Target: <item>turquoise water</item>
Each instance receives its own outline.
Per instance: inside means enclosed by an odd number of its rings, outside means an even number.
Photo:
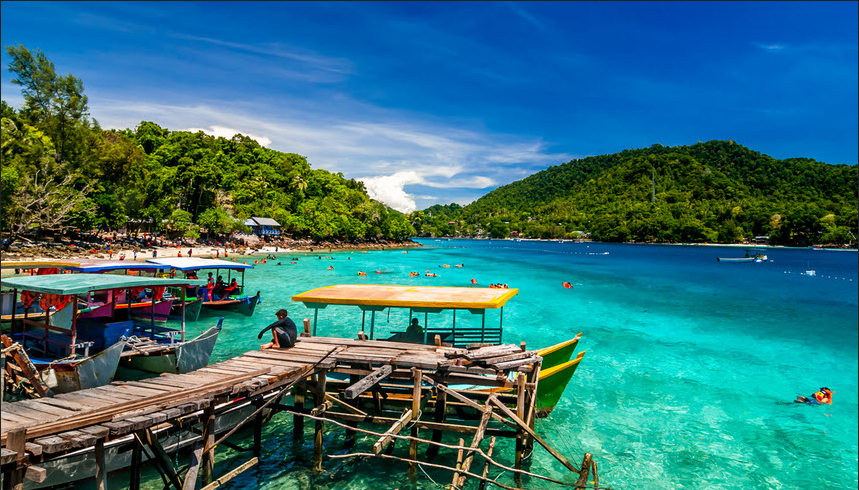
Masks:
[[[584,332],[579,349],[588,351],[553,415],[538,422],[537,430],[574,462],[588,451],[599,464],[600,483],[614,488],[753,489],[857,488],[857,413],[859,409],[857,374],[857,252],[769,249],[769,264],[720,264],[715,257],[740,257],[742,248],[451,240],[428,240],[421,249],[355,252],[313,254],[283,253],[247,273],[248,290],[262,290],[262,302],[251,319],[228,315],[213,358],[214,363],[259,347],[255,334],[275,319],[274,312],[285,306],[293,319],[312,318],[312,310],[289,300],[292,295],[324,285],[355,283],[469,286],[473,277],[480,286],[500,282],[520,290],[504,309],[505,343],[527,342],[529,349],[550,345]],[[307,424],[305,441],[291,441],[291,417],[279,414],[267,428],[262,464],[231,482],[229,488],[434,488],[450,482],[450,474],[426,469],[415,487],[409,486],[404,464],[380,460],[361,462],[325,459],[326,474],[316,478],[309,472],[313,423]],[[362,317],[355,307],[331,307],[319,313],[319,335],[355,337]],[[576,480],[537,445],[530,470],[570,482]],[[833,406],[813,407],[791,403],[798,393],[807,395],[824,385],[835,391]],[[405,329],[407,312],[377,315],[376,334]],[[216,468],[218,476],[249,457],[222,450]],[[335,427],[326,431],[325,454],[340,452],[343,430]],[[503,443],[504,461],[512,464],[512,443]],[[551,484],[526,479],[526,488],[551,488]],[[437,462],[453,465],[454,456],[442,452]],[[367,450],[375,440],[361,439],[356,449]],[[394,454],[407,456],[407,446],[398,446]],[[462,268],[441,268],[440,264],[463,264]],[[409,271],[421,272],[420,277],[408,278]],[[575,286],[571,289],[561,287],[566,280]],[[509,473],[500,480],[513,484]],[[424,277],[428,269],[439,277]],[[802,274],[815,269],[815,277]]]

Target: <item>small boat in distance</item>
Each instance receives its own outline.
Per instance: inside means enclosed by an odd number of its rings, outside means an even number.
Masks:
[[[717,258],[717,261],[722,262],[749,263],[760,263],[767,262],[768,258],[764,249],[747,249],[745,252],[745,256],[741,258],[727,258],[723,257]]]

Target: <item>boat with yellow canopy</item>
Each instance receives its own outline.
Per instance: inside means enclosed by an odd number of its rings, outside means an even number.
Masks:
[[[395,308],[409,309],[408,324],[423,316],[423,328],[419,331],[392,332],[394,335],[383,340],[431,344],[438,335],[441,341],[456,347],[465,347],[476,344],[501,344],[503,331],[503,309],[508,300],[517,295],[520,290],[491,288],[348,284],[322,287],[292,296],[292,300],[303,304],[314,311],[312,330],[313,335],[317,335],[319,311],[331,305],[356,305],[362,312],[361,333],[367,330],[366,312],[370,312],[368,339],[373,340],[376,334],[376,314]],[[543,417],[549,413],[560,398],[566,386],[582,359],[584,351],[574,359],[570,359],[581,337],[581,333],[572,339],[539,350],[538,354],[543,358],[537,394]],[[452,322],[430,322],[430,314],[437,315],[444,312],[452,312]],[[487,325],[487,310],[497,310],[498,323]],[[460,324],[457,326],[457,312],[460,312]],[[463,310],[472,316],[463,318]],[[474,315],[480,317],[475,323]]]

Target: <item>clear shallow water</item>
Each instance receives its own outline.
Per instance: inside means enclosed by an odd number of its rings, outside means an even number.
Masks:
[[[589,451],[599,463],[601,484],[617,489],[646,487],[700,489],[856,488],[859,391],[857,380],[857,253],[800,249],[769,249],[770,264],[717,263],[716,257],[741,257],[743,249],[723,247],[626,245],[541,242],[428,240],[422,249],[358,252],[310,254],[282,253],[246,274],[249,290],[261,289],[263,301],[252,318],[228,316],[211,362],[217,362],[259,347],[257,332],[274,320],[276,310],[287,307],[293,319],[312,318],[312,311],[290,300],[292,295],[317,287],[340,283],[412,284],[466,287],[474,277],[480,286],[500,282],[520,290],[504,309],[505,343],[527,342],[529,348],[548,346],[584,332],[579,349],[588,352],[552,416],[539,422],[537,430],[576,463]],[[439,488],[430,479],[449,484],[450,474],[428,470],[415,487],[409,486],[404,464],[387,461],[353,462],[325,459],[326,474],[316,478],[308,471],[312,449],[311,423],[304,441],[293,442],[291,417],[280,415],[268,427],[262,464],[231,482],[230,488]],[[355,307],[331,307],[319,313],[319,335],[355,337],[362,318]],[[538,446],[530,470],[570,482],[576,480]],[[836,391],[832,407],[813,407],[790,403],[799,394],[807,395],[824,385]],[[407,312],[378,315],[377,334],[405,328]],[[248,458],[228,450],[218,453],[217,476]],[[326,454],[339,452],[343,430],[334,426],[325,435]],[[512,443],[506,443],[504,461],[512,464]],[[375,441],[365,438],[356,448],[365,451]],[[545,483],[533,479],[525,487],[548,488]],[[453,464],[443,451],[436,462]],[[462,268],[441,268],[440,264],[465,264]],[[398,446],[394,454],[407,455],[406,446]],[[564,280],[573,283],[573,290],[561,287]],[[409,271],[422,272],[420,277],[408,278]],[[440,277],[424,277],[428,269]],[[816,277],[801,274],[815,269]],[[513,483],[508,473],[501,481]]]

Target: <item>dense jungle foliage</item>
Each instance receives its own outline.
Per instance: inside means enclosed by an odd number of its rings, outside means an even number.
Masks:
[[[59,76],[43,53],[19,45],[5,48],[12,59],[8,68],[15,76],[12,82],[22,86],[25,104],[19,111],[2,101],[2,231],[8,232],[7,245],[19,234],[69,227],[91,229],[141,228],[147,231],[166,231],[196,239],[202,233],[225,233],[248,230],[242,223],[250,216],[270,217],[282,224],[285,232],[294,238],[334,238],[351,239],[408,237],[416,233],[405,215],[369,198],[363,183],[320,169],[312,169],[305,157],[264,148],[252,139],[238,134],[230,139],[183,131],[171,131],[152,122],[141,122],[135,129],[103,130],[88,114],[82,81],[71,75]]]
[[[583,158],[552,167],[519,181],[500,187],[468,205],[434,206],[423,211],[415,226],[421,234],[452,235],[485,235],[493,237],[574,238],[585,236],[602,241],[686,242],[734,243],[752,240],[755,236],[769,236],[769,243],[788,245],[835,244],[856,244],[857,229],[857,165],[830,165],[805,158],[778,160],[729,141],[710,141],[689,146],[667,147],[657,144],[649,148],[624,151],[620,153]]]

